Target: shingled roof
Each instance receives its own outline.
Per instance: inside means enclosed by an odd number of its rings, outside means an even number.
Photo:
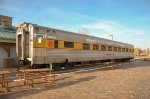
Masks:
[[[0,28],[0,39],[12,40],[16,40],[16,27],[10,26],[12,27],[4,26],[1,25]]]

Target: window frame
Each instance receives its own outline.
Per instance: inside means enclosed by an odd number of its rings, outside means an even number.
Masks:
[[[111,51],[113,50],[113,46],[109,45],[107,51]],[[111,47],[111,50],[110,49]]]
[[[122,47],[118,47],[118,52],[122,52]]]
[[[44,35],[42,34],[36,34],[36,40],[36,44],[40,44],[38,45],[43,44],[44,40]],[[37,37],[38,36],[42,36],[42,39],[40,43],[39,43],[38,39],[39,40]]]
[[[90,44],[86,43],[83,43],[83,48],[82,46],[83,50],[90,50]]]
[[[107,51],[107,45],[101,45],[101,51]],[[102,48],[105,47],[105,50]]]
[[[113,49],[114,52],[118,52],[118,47],[116,46],[114,46]]]
[[[74,48],[74,42],[68,41],[64,41],[64,48]],[[70,44],[69,45],[69,43],[70,43]],[[71,46],[70,47],[70,45],[71,45]]]
[[[122,52],[126,52],[126,48],[122,48]]]
[[[58,40],[54,40],[54,48],[58,48],[59,41]]]
[[[93,44],[93,50],[99,50],[99,45],[97,44]]]

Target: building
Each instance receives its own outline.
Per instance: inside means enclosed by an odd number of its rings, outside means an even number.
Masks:
[[[140,58],[149,57],[150,55],[150,49],[149,48],[147,49],[143,49],[143,50],[139,48],[135,48],[134,51],[134,57],[136,58]]]
[[[142,51],[140,48],[134,48],[134,58],[140,58]]]
[[[149,49],[144,49],[142,55],[146,56],[150,56],[150,49],[148,48]]]
[[[0,15],[0,25],[6,26],[10,26],[11,28],[12,24],[12,17],[11,17]]]
[[[10,17],[0,15],[0,25],[1,23],[0,28],[0,68],[7,67],[11,67],[15,65],[16,63],[16,43],[15,45],[16,41],[15,43],[16,39],[16,27],[11,26],[12,22],[11,23],[12,18]]]

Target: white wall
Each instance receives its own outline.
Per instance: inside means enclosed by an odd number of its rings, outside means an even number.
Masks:
[[[1,47],[0,48],[0,68],[4,67],[3,64],[3,60],[5,57],[6,59],[8,55],[6,51]],[[16,59],[16,47],[14,45],[12,48],[11,46],[10,53],[10,57],[15,59],[15,64],[17,62]]]
[[[16,46],[12,46],[14,47],[11,47],[10,52],[10,57],[13,58],[14,58],[15,65],[14,63],[15,67],[16,66],[18,62],[16,56]]]
[[[10,52],[10,57],[15,58],[16,58],[16,46],[12,46],[14,47],[11,47]]]

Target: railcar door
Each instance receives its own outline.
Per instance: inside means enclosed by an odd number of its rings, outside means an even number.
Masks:
[[[22,34],[23,33],[19,32],[16,38],[17,40],[16,44],[17,48],[16,47],[17,57],[20,58],[22,57]]]
[[[17,30],[16,41],[16,48],[17,56],[19,60],[23,60],[29,58],[30,51],[29,50],[30,42],[29,38],[30,39],[29,35],[30,36],[29,34],[31,34],[23,28],[21,26],[21,28]]]
[[[29,43],[30,45],[29,38],[29,32],[23,32],[25,33],[24,36],[24,46],[25,44],[24,49],[24,56],[25,58],[29,58]]]

